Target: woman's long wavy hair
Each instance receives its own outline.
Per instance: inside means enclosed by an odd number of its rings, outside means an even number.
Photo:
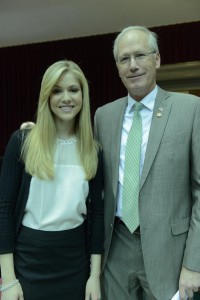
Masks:
[[[64,60],[55,63],[48,68],[45,73],[42,80],[39,98],[37,113],[36,123],[27,135],[22,147],[22,157],[25,163],[25,168],[28,173],[41,179],[54,179],[54,159],[56,140],[56,129],[53,115],[51,109],[50,110],[49,98],[53,88],[56,84],[62,74],[69,72],[74,75],[77,80],[79,81],[82,91],[83,102],[81,110],[76,117],[74,130],[78,140],[78,151],[81,162],[86,174],[86,179],[91,179],[96,173],[98,161],[97,153],[99,148],[98,143],[94,141],[93,136],[91,121],[88,84],[84,74],[78,65],[72,61]]]

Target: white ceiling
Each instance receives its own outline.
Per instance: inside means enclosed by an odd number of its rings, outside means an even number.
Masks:
[[[148,27],[153,27],[179,23],[191,22],[200,20],[200,0],[0,0],[0,47],[10,46],[31,43],[56,40],[85,36],[118,32],[123,28],[130,25],[144,25]]]

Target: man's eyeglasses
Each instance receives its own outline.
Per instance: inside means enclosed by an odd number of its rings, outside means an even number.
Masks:
[[[156,52],[157,51],[153,51],[151,52],[139,52],[134,55],[125,55],[118,58],[117,62],[121,65],[129,65],[131,61],[131,60],[133,57],[137,64],[145,62],[146,59],[150,57],[151,54],[155,54]]]

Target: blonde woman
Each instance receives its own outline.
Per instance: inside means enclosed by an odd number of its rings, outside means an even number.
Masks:
[[[19,130],[12,135],[5,152],[0,181],[0,257],[2,281],[2,300],[42,300],[46,299],[73,300],[95,300],[100,299],[100,285],[99,281],[101,256],[103,249],[103,214],[102,187],[102,169],[101,150],[93,138],[90,116],[88,85],[85,77],[78,65],[71,61],[64,60],[55,63],[46,70],[42,81],[38,106],[36,124],[30,129]]]

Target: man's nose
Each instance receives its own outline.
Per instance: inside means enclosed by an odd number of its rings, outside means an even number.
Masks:
[[[136,58],[134,56],[130,56],[129,64],[129,68],[132,70],[133,69],[137,69],[138,68],[138,64]]]

